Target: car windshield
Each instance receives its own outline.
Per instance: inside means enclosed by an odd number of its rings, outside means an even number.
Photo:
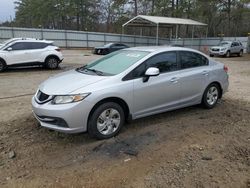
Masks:
[[[150,53],[148,52],[143,51],[139,51],[133,50],[135,51],[127,50],[121,50],[123,51],[118,51],[110,54],[85,66],[79,69],[76,70],[80,72],[85,71],[90,71],[94,72],[99,75],[116,75],[122,72],[144,57]]]
[[[105,45],[103,46],[105,47],[109,47],[114,43],[109,43]]]
[[[221,46],[230,46],[230,42],[222,42],[218,45]]]
[[[8,45],[12,42],[18,39],[10,39],[8,40],[7,40],[1,43],[0,45],[0,49],[1,49]]]

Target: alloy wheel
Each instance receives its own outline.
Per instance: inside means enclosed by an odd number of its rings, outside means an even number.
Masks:
[[[58,63],[57,59],[53,58],[50,58],[48,61],[48,66],[50,69],[54,69],[57,68],[58,64]]]
[[[208,104],[212,106],[217,102],[219,95],[218,89],[214,86],[210,87],[207,93],[207,98],[206,96],[207,102]]]
[[[114,108],[111,108],[104,110],[99,116],[97,119],[97,129],[101,134],[106,135],[110,135],[116,131],[119,128],[121,121],[120,113],[115,109]]]

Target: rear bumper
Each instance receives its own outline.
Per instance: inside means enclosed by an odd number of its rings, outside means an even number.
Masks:
[[[221,94],[226,94],[224,93],[228,92],[229,86],[229,76],[227,73],[223,81],[222,80],[221,88],[222,86],[222,91],[223,93]]]
[[[65,59],[63,58],[59,60],[59,64],[63,62],[62,61]]]

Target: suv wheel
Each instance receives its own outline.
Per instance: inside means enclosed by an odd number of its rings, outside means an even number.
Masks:
[[[89,120],[88,125],[88,131],[89,135],[98,139],[105,139],[110,138],[118,134],[118,133],[124,124],[125,120],[125,117],[124,112],[121,106],[116,103],[112,102],[108,102],[103,104],[102,104],[95,109]]]
[[[231,56],[230,51],[227,51],[226,56],[228,58]]]
[[[242,49],[238,55],[240,57],[244,56],[243,55],[243,51]]]
[[[216,106],[217,103],[219,98],[220,92],[219,86],[217,84],[213,83],[214,84],[210,84],[206,89],[203,95],[202,103],[204,107],[210,109]]]
[[[0,60],[0,72],[3,72],[5,70],[6,66],[5,62],[2,60]]]
[[[46,67],[50,69],[54,69],[58,68],[58,63],[59,65],[58,59],[54,57],[48,57],[45,62]]]

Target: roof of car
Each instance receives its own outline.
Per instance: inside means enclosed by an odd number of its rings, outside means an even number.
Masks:
[[[49,43],[53,43],[53,41],[46,40],[36,39],[22,39],[17,41],[28,42],[38,42]]]
[[[136,50],[140,51],[155,52],[165,51],[174,50],[181,50],[192,51],[196,52],[198,51],[190,48],[181,47],[169,46],[142,46],[140,47],[135,47],[124,49],[127,50]]]
[[[15,42],[38,42],[49,43],[53,43],[54,41],[45,40],[43,39],[29,38],[13,38],[11,42],[13,43],[13,42],[17,43]]]

